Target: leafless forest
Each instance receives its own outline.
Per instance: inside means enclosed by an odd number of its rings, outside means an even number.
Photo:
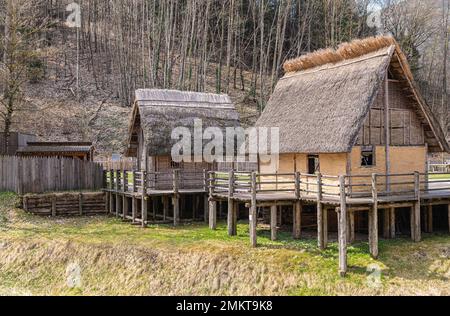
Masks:
[[[254,111],[254,117],[263,110],[274,86],[283,73],[282,65],[287,60],[317,49],[338,45],[349,40],[379,34],[392,34],[399,42],[407,54],[421,89],[433,110],[444,126],[448,126],[448,88],[449,0],[196,0],[108,0],[76,0],[81,7],[81,26],[79,30],[80,66],[79,91],[77,87],[76,64],[77,30],[63,24],[71,13],[65,10],[71,0],[0,0],[0,125],[7,133],[14,124],[15,111],[26,105],[27,90],[43,82],[54,82],[55,95],[61,91],[78,103],[88,102],[90,96],[103,93],[95,103],[106,104],[107,98],[112,98],[123,106],[131,106],[134,89],[152,87],[230,93],[235,101]],[[98,110],[89,117],[88,127],[98,114]]]

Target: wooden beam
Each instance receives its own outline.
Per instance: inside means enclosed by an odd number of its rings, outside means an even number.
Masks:
[[[301,237],[301,225],[302,205],[301,201],[297,201],[294,205],[294,211],[293,230],[293,238],[296,239],[300,239]],[[450,210],[450,206],[449,204],[449,208]]]
[[[128,215],[128,202],[129,202],[127,197],[125,196],[123,196],[123,201],[122,199],[123,204],[122,209],[122,216],[123,220],[127,220],[126,219]]]
[[[421,240],[421,207],[420,186],[420,176],[419,172],[415,172],[415,195],[417,200],[414,206],[413,210],[414,214],[413,218],[414,224],[414,241],[416,242],[420,242]]]
[[[323,246],[325,250],[328,246],[328,209],[324,207],[323,210],[323,232],[322,230],[323,236]]]
[[[136,221],[138,205],[138,199],[135,197],[133,197],[132,200],[132,223],[135,223]]]
[[[271,239],[272,241],[276,241],[277,239],[277,211],[278,213],[277,206],[275,205],[273,205],[270,210],[270,221],[271,235]]]
[[[217,201],[211,200],[209,202],[209,228],[212,230],[216,230],[217,226]]]
[[[355,212],[348,212],[349,222],[348,226],[349,228],[349,232],[348,236],[349,236],[348,242],[351,244],[355,242]]]
[[[179,225],[180,221],[180,200],[178,194],[175,194],[172,198],[173,208],[173,212],[174,214],[173,219],[173,223],[176,228]]]
[[[347,206],[345,184],[345,177],[341,175],[339,179],[340,187],[340,198],[339,221],[339,273],[341,277],[345,276],[347,272],[347,239],[346,233],[347,225],[346,221],[347,217]]]
[[[386,181],[386,191],[390,193],[391,187],[390,182],[390,178],[389,176],[391,172],[390,161],[390,155],[391,133],[391,129],[390,131],[391,126],[390,117],[389,90],[389,86],[388,73],[386,73],[385,82],[385,94],[384,98],[385,120],[385,150],[386,176],[387,174]]]

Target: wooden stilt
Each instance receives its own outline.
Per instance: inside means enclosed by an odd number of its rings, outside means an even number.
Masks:
[[[257,194],[256,187],[256,174],[254,171],[251,176],[251,204],[249,212],[249,224],[250,236],[251,246],[253,247],[257,247],[257,203],[256,192]]]
[[[83,214],[83,194],[81,193],[79,193],[79,215],[82,216]]]
[[[233,200],[234,186],[234,172],[230,170],[229,175],[229,181],[228,202],[228,212],[227,217],[228,235],[231,236],[235,236],[234,231],[234,217],[235,209],[234,211],[235,204]]]
[[[389,239],[390,237],[390,209],[385,209],[383,212],[383,236],[385,239]]]
[[[349,238],[348,241],[350,244],[355,242],[355,213],[353,212],[349,212],[349,217],[348,215],[349,223],[348,225],[349,229],[349,235],[348,233]]]
[[[148,204],[147,197],[143,194],[141,202],[141,211],[142,215],[141,219],[142,221],[141,223],[142,227],[146,227],[148,219]]]
[[[271,218],[270,224],[271,230],[271,239],[272,241],[276,241],[277,239],[277,206],[275,205],[274,204],[271,208],[270,214]]]
[[[173,216],[174,226],[176,227],[179,225],[180,221],[180,200],[178,196],[179,195],[174,195],[172,199],[173,207],[173,212],[174,212]]]
[[[119,217],[120,211],[121,206],[120,195],[119,193],[116,193],[116,199],[115,212],[115,216],[118,217]]]
[[[110,196],[110,192],[106,192],[105,197],[105,208],[106,214],[109,214],[110,210],[109,209],[110,205],[109,202]]]
[[[339,272],[341,277],[345,276],[347,272],[347,240],[346,236],[347,222],[346,224],[347,216],[347,204],[346,197],[345,180],[345,176],[340,176],[339,180],[340,186],[340,208],[338,209],[339,219]]]
[[[136,221],[138,205],[138,199],[134,197],[132,199],[132,223],[135,223]]]
[[[411,240],[414,241],[416,240],[415,235],[415,218],[414,220],[415,214],[415,205],[413,205],[410,209],[410,226],[411,236]]]
[[[110,198],[109,200],[110,204],[109,211],[111,212],[108,212],[112,215],[115,211],[114,205],[115,199],[115,197],[113,193],[110,193]]]
[[[169,210],[169,197],[167,196],[163,196],[163,219],[164,221],[168,219],[167,218]]]
[[[217,202],[213,200],[209,201],[209,227],[211,230],[215,230],[217,226]]]
[[[301,237],[301,219],[302,209],[302,205],[301,201],[297,201],[294,205],[294,218],[293,223],[294,221],[293,228],[293,238],[296,239],[300,239]]]
[[[205,194],[203,199],[204,203],[204,219],[205,223],[208,223],[209,219],[209,201],[208,194]],[[216,218],[217,216],[217,205],[216,207]]]
[[[323,208],[323,244],[325,250],[328,246],[328,210],[327,208]]]
[[[128,204],[129,202],[127,197],[125,196],[123,196],[123,203],[122,210],[123,220],[126,220],[126,218],[128,214],[128,206],[129,208]]]
[[[373,173],[372,178],[372,188],[373,204],[372,208],[369,212],[369,245],[370,253],[373,258],[378,258],[378,204],[377,181],[377,175]]]
[[[317,174],[317,224],[317,229],[318,247],[323,250],[324,249],[323,228],[323,206],[321,202],[322,198],[322,178],[321,173]]]
[[[239,203],[238,201],[234,201],[233,212],[233,221],[232,225],[233,231],[233,236],[237,236],[237,226],[239,211]]]
[[[396,238],[396,212],[395,208],[391,208],[390,211],[390,238]]]
[[[421,237],[421,206],[420,185],[420,174],[419,172],[415,172],[415,193],[417,200],[417,201],[414,205],[414,217],[413,215],[414,223],[414,241],[416,242],[420,242],[422,238]]]
[[[433,233],[433,206],[431,205],[430,204],[427,208],[427,223],[426,221],[427,228],[427,232],[429,233]]]

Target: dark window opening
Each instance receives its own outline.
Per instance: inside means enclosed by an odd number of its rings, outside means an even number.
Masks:
[[[175,162],[172,160],[170,165],[171,169],[181,169],[181,163]]]
[[[362,148],[361,157],[361,166],[366,167],[370,167],[375,166],[375,151],[373,146],[367,146]]]
[[[312,175],[317,173],[320,172],[320,165],[319,156],[317,155],[312,155],[308,156],[308,174],[310,174]]]

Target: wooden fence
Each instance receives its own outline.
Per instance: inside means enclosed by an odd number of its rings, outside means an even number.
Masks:
[[[103,169],[101,165],[96,163],[76,159],[66,158],[28,157],[6,156],[0,156],[0,191],[12,191],[20,194],[54,192],[78,190],[101,190],[103,183]]]

